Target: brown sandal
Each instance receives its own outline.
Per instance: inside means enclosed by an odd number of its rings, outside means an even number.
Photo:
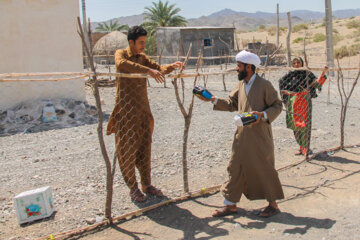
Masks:
[[[268,218],[277,214],[281,212],[280,209],[276,208],[273,207],[269,205],[270,206],[268,206],[261,212],[259,216],[264,218]]]
[[[236,210],[232,210],[231,207],[234,205],[227,205],[229,206],[225,206],[219,210],[215,210],[215,212],[211,215],[214,217],[220,217],[227,216],[232,214],[236,214],[237,213],[237,209],[235,205]]]
[[[130,191],[130,196],[132,200],[132,201],[137,202],[142,202],[146,201],[146,196],[137,188],[135,189]]]
[[[148,194],[151,195],[155,196],[160,197],[164,196],[161,190],[157,188],[152,185],[150,185],[144,188],[142,188],[143,192]]]

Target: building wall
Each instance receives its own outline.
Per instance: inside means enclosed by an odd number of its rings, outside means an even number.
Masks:
[[[234,49],[234,29],[230,28],[208,28],[204,27],[194,28],[172,28],[168,27],[166,28],[157,28],[157,54],[160,55],[163,48],[162,56],[177,56],[179,51],[180,56],[185,56],[189,48],[190,44],[192,44],[191,57],[197,57],[201,49],[204,57],[213,57],[231,54]],[[218,64],[222,61],[218,59],[212,60],[204,60],[204,64]],[[167,63],[175,61],[176,59],[163,58],[162,63]],[[210,39],[211,46],[204,46],[204,39]],[[196,63],[196,60],[189,60],[188,64],[192,65]]]
[[[234,48],[234,31],[231,29],[195,29],[197,30],[189,29],[181,29],[181,40],[186,52],[192,42],[192,46],[191,56],[197,57],[199,53],[199,50],[201,50],[204,57],[211,57],[229,55]],[[204,64],[218,64],[222,61],[218,59],[212,60],[204,60]],[[205,46],[204,43],[205,39],[210,39],[211,46]]]
[[[0,65],[0,73],[18,73],[41,72],[83,72],[82,57],[82,49],[81,40],[77,33],[77,16],[79,16],[79,5],[78,1],[70,0],[0,0],[0,51],[2,62]],[[25,82],[0,83],[0,109],[5,109],[13,107],[21,102],[33,99],[66,98],[70,98],[78,100],[85,100],[84,79],[79,79],[75,80],[58,82]]]

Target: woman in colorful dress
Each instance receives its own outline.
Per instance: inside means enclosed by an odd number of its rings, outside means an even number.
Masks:
[[[299,149],[294,155],[307,155],[309,151],[311,133],[312,103],[311,99],[317,97],[316,88],[320,93],[322,85],[327,81],[325,74],[328,68],[326,65],[318,80],[313,73],[307,70],[298,70],[290,71],[279,80],[279,86],[283,102],[286,108],[286,120],[287,128],[292,129],[296,140],[299,145]],[[297,57],[292,60],[292,68],[299,68],[303,67],[303,60],[301,57]]]

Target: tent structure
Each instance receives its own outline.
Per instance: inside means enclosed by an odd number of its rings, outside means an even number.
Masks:
[[[125,48],[128,46],[128,42],[127,37],[126,35],[118,31],[114,31],[110,33],[109,33],[101,38],[97,41],[93,48],[93,51],[94,55],[113,55],[117,49],[120,49]],[[99,57],[95,58],[96,62],[100,63],[105,60],[110,62],[107,63],[113,63],[113,58],[109,59],[105,56],[103,57]]]

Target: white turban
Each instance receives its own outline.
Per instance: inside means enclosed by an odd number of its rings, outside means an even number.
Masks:
[[[251,64],[255,66],[255,67],[259,67],[261,62],[260,58],[257,55],[247,51],[243,50],[237,54],[236,57],[236,61],[248,64]]]

